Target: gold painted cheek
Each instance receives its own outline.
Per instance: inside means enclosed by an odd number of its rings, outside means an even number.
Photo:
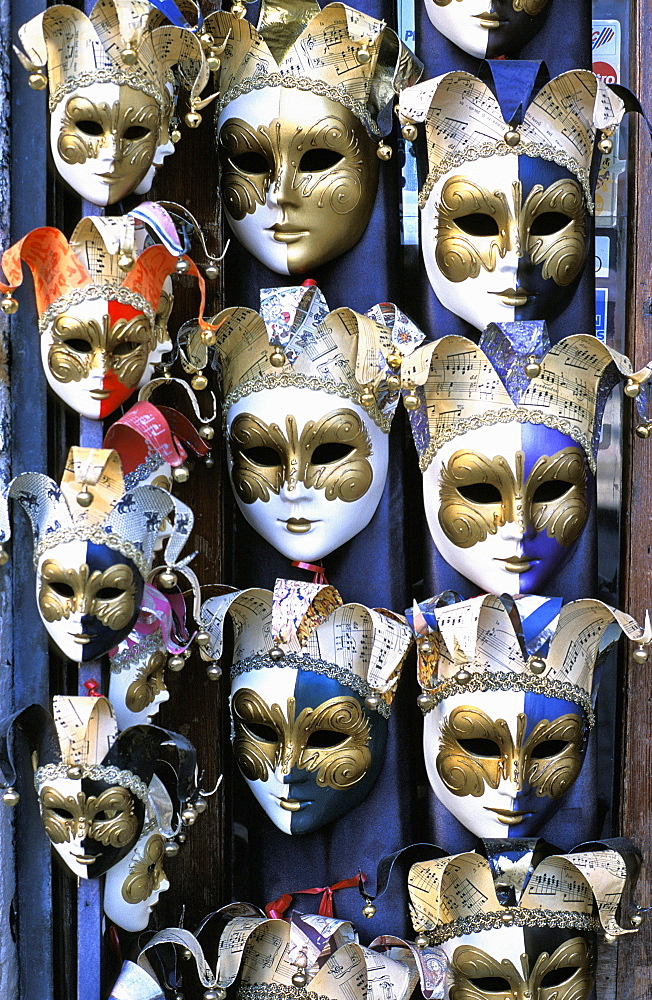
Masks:
[[[40,792],[40,805],[42,821],[46,834],[53,844],[61,844],[70,842],[78,835],[79,819],[83,814],[85,802],[85,797],[83,793],[79,793],[79,799],[69,796],[62,795],[56,788],[45,785]]]
[[[301,435],[300,448],[307,461],[304,482],[305,486],[324,489],[326,500],[338,499],[346,502],[358,501],[368,492],[373,480],[373,468],[368,460],[372,453],[371,440],[362,419],[353,410],[343,409],[328,414],[317,422],[308,421]]]
[[[435,258],[438,267],[445,278],[456,283],[477,277],[482,269],[491,272],[495,269],[498,256],[502,258],[511,246],[510,229],[513,224],[513,218],[509,210],[505,194],[501,191],[488,191],[466,178],[456,175],[447,180],[442,189],[437,214],[437,225]]]
[[[123,172],[127,170],[137,174],[146,171],[153,160],[160,128],[161,115],[157,102],[150,96],[126,86],[120,86],[120,100],[110,105],[104,102],[96,103],[83,96],[72,96],[66,104],[57,141],[57,151],[66,164],[82,164],[98,157],[101,149],[113,143],[115,151],[115,157]]]
[[[494,789],[498,788],[501,779],[506,777],[515,752],[509,728],[503,719],[494,720],[479,709],[472,706],[457,706],[442,724],[440,734],[439,752],[436,759],[436,768],[440,778],[449,791],[454,795],[479,797],[485,793],[485,784]]]
[[[594,980],[594,971],[592,957],[586,940],[578,936],[568,940],[561,945],[550,955],[541,954],[538,958],[530,978],[533,989],[532,996],[538,996],[542,1000],[589,1000],[593,992]]]
[[[521,213],[522,243],[527,249],[533,264],[542,266],[542,276],[544,280],[552,279],[558,286],[563,287],[572,283],[583,269],[587,252],[586,212],[583,194],[579,184],[576,180],[568,178],[557,181],[544,190],[541,185],[536,185],[527,197]]]
[[[371,761],[369,746],[371,736],[370,723],[357,699],[345,697],[331,699],[314,709],[305,709],[299,717],[298,726],[304,717],[305,732],[300,740],[301,748],[297,766],[310,772],[317,772],[316,782],[319,787],[327,786],[335,790],[345,790],[360,781],[368,771]]]
[[[128,387],[135,387],[144,373],[150,353],[154,346],[155,336],[152,332],[149,320],[142,314],[130,320],[118,319],[110,331],[107,346],[109,368],[114,372],[121,383]]]
[[[463,449],[454,453],[440,471],[440,504],[438,514],[439,523],[446,537],[459,548],[469,548],[486,539],[488,534],[495,534],[499,527],[514,519],[513,511],[516,488],[514,475],[508,462],[503,456],[495,456],[492,460],[482,454]]]
[[[269,137],[265,128],[256,130],[240,118],[227,119],[220,130],[218,149],[221,171],[221,194],[226,210],[234,220],[240,221],[248,214],[253,214],[258,206],[264,205],[274,170],[274,157]]]
[[[48,367],[56,380],[63,383],[76,382],[88,377],[91,369],[94,340],[93,334],[86,323],[72,316],[64,314],[54,320],[51,330],[52,341],[48,353]]]
[[[581,936],[567,940],[551,954],[543,952],[533,961],[525,954],[521,959],[521,971],[508,959],[499,959],[472,945],[464,945],[456,948],[451,958],[449,994],[450,1000],[507,1000],[533,998],[540,1000],[588,1000],[592,992],[594,979],[591,959],[586,942]]]
[[[583,530],[588,516],[586,473],[586,460],[582,451],[574,446],[564,449],[552,456],[542,456],[535,464],[529,476],[526,489],[528,506],[531,512],[532,524],[537,533],[546,529],[549,537],[554,537],[561,546],[573,545]]]
[[[566,794],[579,775],[583,760],[584,732],[584,723],[580,715],[569,713],[551,722],[544,720],[537,724],[528,738],[524,751],[525,779],[536,790],[537,796],[556,799]]]
[[[268,502],[271,493],[278,495],[285,477],[285,470],[288,460],[289,444],[278,425],[274,424],[268,425],[250,413],[240,413],[232,422],[229,434],[229,444],[233,463],[231,474],[234,487],[237,495],[243,503],[250,504],[258,500]]]
[[[125,697],[126,707],[134,714],[142,711],[153,703],[158,694],[165,691],[164,672],[166,657],[162,652],[158,651],[151,655],[142,675],[138,677],[129,685]]]
[[[135,859],[130,866],[129,874],[122,886],[121,892],[124,900],[130,904],[137,904],[145,901],[158,889],[165,877],[165,873],[163,869],[163,861],[165,853],[165,842],[162,836],[155,834],[147,841],[141,857]]]
[[[87,613],[96,616],[102,624],[113,631],[118,631],[128,624],[136,612],[135,601],[136,587],[132,568],[124,564],[117,564],[102,572],[93,574],[87,586],[86,603]]]
[[[287,729],[286,721],[277,705],[271,707],[252,689],[241,688],[232,697],[232,715],[235,734],[233,744],[234,758],[244,777],[251,781],[265,781],[276,768],[282,755],[283,739]]]
[[[121,848],[128,846],[135,840],[138,834],[138,822],[134,809],[133,797],[129,790],[118,786],[110,788],[103,792],[96,798],[89,799],[89,812],[93,814],[88,836],[106,846]]]
[[[38,598],[39,610],[44,620],[50,623],[68,618],[78,607],[79,594],[80,589],[77,574],[74,570],[69,570],[62,566],[56,560],[48,559],[43,562],[40,572],[40,584]]]

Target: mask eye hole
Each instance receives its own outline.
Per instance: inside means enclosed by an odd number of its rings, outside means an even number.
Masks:
[[[264,467],[276,467],[282,464],[281,458],[276,450],[268,446],[259,446],[254,448],[239,449],[242,455],[246,458],[253,464]]]
[[[492,484],[486,483],[473,483],[457,487],[459,494],[466,500],[475,504],[498,504],[502,503],[502,497],[498,488]]]
[[[324,465],[336,463],[351,455],[354,450],[350,445],[336,442],[326,442],[316,447],[313,452],[311,458],[311,464],[316,465]]]
[[[91,344],[88,341],[78,338],[65,339],[65,346],[79,354],[90,354],[92,350]]]
[[[309,737],[305,746],[317,749],[329,749],[344,743],[348,738],[341,733],[326,729],[321,729],[313,732]]]
[[[74,590],[72,586],[63,582],[55,581],[49,581],[50,588],[59,596],[66,599],[72,599],[74,596]]]
[[[501,977],[491,976],[484,976],[486,977],[473,978],[469,980],[477,990],[483,993],[511,993],[512,989],[510,983],[505,979]]]
[[[95,814],[94,818],[96,822],[106,822],[114,819],[121,814],[121,811],[113,809],[108,809],[106,810],[102,810]]]
[[[536,746],[530,753],[530,757],[537,760],[556,757],[569,747],[569,742],[562,740],[545,740]]]
[[[498,758],[502,756],[499,746],[495,741],[485,738],[458,738],[457,741],[461,748],[471,755],[486,758]]]
[[[550,480],[540,484],[535,491],[533,498],[533,503],[547,503],[555,501],[561,498],[572,489],[572,483],[561,480]]]
[[[478,237],[494,237],[499,235],[499,227],[494,217],[485,213],[471,213],[455,219],[455,223],[459,229],[471,236]]]
[[[72,813],[68,810],[62,808],[54,807],[48,807],[49,811],[64,820],[70,821],[75,819]]]
[[[133,125],[124,130],[123,137],[125,140],[136,141],[149,135],[151,130],[146,127],[141,125]]]
[[[104,134],[104,129],[100,123],[89,119],[82,119],[75,123],[78,130],[82,132],[83,134],[96,137]]]
[[[241,153],[235,154],[230,157],[231,162],[239,171],[249,174],[267,174],[270,170],[269,165],[265,157],[260,153],[253,151],[246,151]]]
[[[123,596],[125,592],[119,588],[105,587],[97,591],[96,596],[99,600],[107,601],[114,600]]]
[[[562,985],[572,978],[578,967],[565,967],[554,970],[551,970],[544,975],[540,983],[540,988],[547,988],[556,987]]]
[[[548,236],[559,232],[567,226],[572,220],[569,216],[558,212],[545,212],[534,219],[530,227],[530,234],[536,236]]]
[[[252,722],[246,722],[245,727],[251,736],[260,741],[274,744],[278,742],[278,736],[276,732],[273,728],[262,723]]]
[[[302,172],[321,172],[330,169],[343,160],[343,156],[335,151],[330,149],[322,148],[317,148],[306,151],[301,158],[298,169]]]
[[[112,351],[112,355],[120,357],[125,356],[137,350],[141,345],[137,342],[126,341],[116,344]]]

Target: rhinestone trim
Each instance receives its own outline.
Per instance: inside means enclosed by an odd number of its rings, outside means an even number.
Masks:
[[[134,563],[143,577],[149,572],[149,564],[143,553],[131,542],[114,533],[105,531],[101,525],[96,525],[73,528],[67,528],[48,532],[37,544],[34,549],[34,565],[37,566],[39,557],[46,551],[56,545],[74,541],[89,541],[95,544],[104,545],[113,550],[120,552]]]
[[[63,763],[46,765],[38,768],[34,775],[34,782],[37,792],[41,784],[61,778],[67,778],[70,766],[81,766],[82,778],[98,781],[103,781],[111,785],[118,785],[128,789],[138,798],[146,804],[148,800],[148,787],[139,777],[129,770],[119,768],[113,765],[96,764],[92,765],[79,765],[74,762],[70,764]]]
[[[232,680],[251,670],[266,669],[273,667],[287,667],[293,669],[300,669],[331,677],[351,689],[363,699],[372,694],[377,695],[377,691],[362,678],[347,669],[332,663],[312,657],[305,657],[295,653],[287,652],[280,661],[273,661],[268,654],[260,653],[252,655],[233,664],[231,671]],[[390,718],[391,707],[380,697],[376,711],[385,718]]]
[[[132,490],[150,475],[156,472],[161,466],[165,464],[158,452],[153,452],[131,472],[124,476],[124,482],[125,490]]]
[[[424,716],[443,700],[454,695],[482,691],[519,691],[540,694],[572,702],[582,708],[586,715],[589,729],[595,726],[595,717],[590,696],[583,688],[569,682],[513,673],[483,671],[478,673],[473,673],[465,684],[451,678],[434,688],[424,690],[430,699],[430,705],[422,709]]]
[[[153,633],[145,636],[136,644],[118,653],[114,657],[110,657],[110,672],[116,674],[129,669],[143,657],[148,657],[161,650],[163,642],[161,629],[159,628]]]
[[[576,160],[557,148],[546,144],[522,142],[516,147],[508,146],[505,141],[494,143],[485,143],[478,147],[470,146],[466,147],[463,153],[448,153],[438,165],[430,170],[418,197],[419,208],[423,209],[438,179],[452,169],[461,166],[465,163],[494,155],[526,155],[551,161],[567,169],[577,177],[583,189],[589,214],[594,214],[594,205],[590,188],[590,172]]]
[[[49,94],[49,109],[51,113],[58,103],[68,94],[78,89],[86,87],[96,83],[115,83],[119,85],[125,85],[151,96],[157,103],[162,111],[166,109],[169,103],[168,97],[158,88],[148,80],[143,71],[137,68],[127,71],[121,69],[117,67],[96,68],[93,72],[82,72],[69,78]]]
[[[496,912],[479,914],[457,919],[431,930],[420,931],[429,937],[431,945],[436,945],[451,939],[484,930],[502,928],[506,926],[571,928],[595,932],[599,931],[601,926],[598,918],[585,914],[542,909],[536,910],[515,907]],[[514,918],[511,924],[506,925],[504,919],[506,913]]]
[[[237,995],[238,1000],[273,1000],[277,998],[281,1000],[328,1000],[328,998],[303,988],[279,983],[268,983],[264,985],[260,984],[245,985],[239,988]]]
[[[257,90],[278,87],[312,92],[319,96],[329,98],[350,110],[363,124],[371,136],[381,138],[382,133],[371,115],[362,103],[350,95],[344,86],[333,87],[320,80],[277,73],[255,76],[228,89],[216,104],[215,110],[216,122],[218,121],[222,110],[235,99]]]
[[[83,302],[104,299],[131,306],[144,314],[150,322],[153,330],[155,326],[155,315],[154,310],[150,302],[140,294],[130,289],[110,284],[99,285],[91,284],[80,288],[76,288],[55,300],[44,312],[39,319],[39,330],[42,334],[50,323],[58,316],[67,312],[70,308]]]

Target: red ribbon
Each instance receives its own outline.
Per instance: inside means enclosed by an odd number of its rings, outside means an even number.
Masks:
[[[312,582],[316,584],[324,585],[328,585],[328,582],[325,576],[325,567],[306,562],[294,561],[290,564],[294,567],[313,573],[314,575]]]
[[[305,890],[298,890],[291,894],[285,894],[265,906],[265,911],[268,917],[274,919],[283,919],[286,912],[292,903],[294,895],[309,894],[322,894],[318,911],[319,915],[333,918],[333,892],[342,889],[357,886],[359,882],[359,875],[354,877],[340,881],[330,886],[313,888]]]
[[[84,682],[83,686],[87,689],[87,696],[92,697],[102,697],[99,685],[97,679],[92,678]]]

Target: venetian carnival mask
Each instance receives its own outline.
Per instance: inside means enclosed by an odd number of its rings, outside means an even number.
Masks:
[[[217,132],[221,174],[220,189],[230,227],[242,245],[268,268],[280,274],[302,274],[343,254],[359,241],[372,214],[377,189],[379,160],[391,157],[391,149],[378,140],[392,128],[386,109],[393,96],[410,81],[418,79],[420,64],[384,23],[336,2],[323,9],[309,0],[279,5],[269,1],[262,3],[258,27],[221,11],[208,17],[204,26],[223,50],[217,111]],[[259,82],[266,69],[266,87]]]
[[[430,284],[442,305],[481,331],[492,322],[554,318],[568,305],[586,262],[593,204],[590,180],[596,137],[613,133],[624,112],[624,104],[593,72],[573,70],[546,82],[543,64],[533,62],[528,78],[516,82],[510,64],[499,61],[487,63],[496,95],[482,79],[457,71],[407,90],[401,95],[400,116],[406,136],[417,137],[416,123],[425,122],[429,172],[419,196],[422,252]],[[521,117],[512,114],[520,96]]]
[[[647,368],[633,374],[628,361],[589,336],[572,336],[550,347],[544,322],[491,324],[476,344],[461,337],[446,337],[417,349],[402,365],[403,390],[422,470],[424,506],[429,532],[441,556],[455,569],[484,592],[517,594],[537,592],[567,562],[581,537],[595,497],[595,469],[604,405],[618,375],[634,396],[649,376]],[[507,350],[513,360],[507,368],[503,362]]]
[[[550,0],[469,0],[425,0],[426,11],[431,22],[443,35],[464,51],[480,59],[490,59],[506,55],[516,55],[530,39],[534,37],[542,27],[548,15]]]
[[[561,607],[561,600],[529,596],[513,600],[505,594],[500,598],[491,595],[441,607],[435,598],[415,606],[408,616],[418,637],[420,702],[424,715],[423,749],[428,779],[437,798],[475,836],[508,839],[532,836],[552,817],[581,771],[590,728],[594,725],[593,707],[600,676],[593,671],[622,632],[642,644],[648,643],[648,634],[629,616],[597,601],[580,600]]]
[[[204,654],[216,660],[221,653],[223,623],[227,610],[235,626],[236,642],[232,672],[231,708],[234,758],[254,795],[274,824],[286,834],[310,833],[350,811],[366,797],[377,778],[384,759],[389,712],[402,664],[410,643],[410,632],[402,618],[354,604],[342,606],[340,596],[333,587],[278,579],[274,592],[253,589],[209,599],[202,607],[201,621],[212,640]]]
[[[157,715],[161,704],[169,700],[169,694],[165,681],[165,669],[167,658],[165,648],[158,637],[151,645],[143,640],[139,645],[118,652],[112,659],[108,695],[114,708],[118,725],[121,730],[137,724],[147,724]],[[119,658],[122,651],[125,655],[124,660]]]
[[[330,313],[318,287],[312,285],[261,291],[261,314],[245,309],[228,309],[214,318],[218,350],[222,363],[222,386],[231,479],[236,501],[246,520],[277,550],[292,560],[319,560],[361,531],[370,522],[383,494],[388,464],[388,433],[398,399],[400,354],[409,352],[424,337],[394,305],[375,306],[365,317],[345,308]]]

